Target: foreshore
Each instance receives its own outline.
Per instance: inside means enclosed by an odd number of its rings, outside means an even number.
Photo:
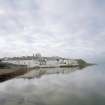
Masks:
[[[26,68],[22,68],[18,69],[0,69],[0,82],[2,82],[16,77],[20,75],[23,75],[28,72],[28,69]]]

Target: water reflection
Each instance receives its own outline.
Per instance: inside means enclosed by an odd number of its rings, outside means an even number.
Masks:
[[[0,105],[105,105],[105,67],[103,66],[90,66],[92,67],[88,67],[82,70],[77,70],[74,72],[63,74],[63,73],[50,75],[44,75],[40,78],[29,79],[25,79],[19,78],[21,79],[16,79],[10,80],[0,84]]]
[[[47,75],[60,74],[68,74],[76,71],[77,70],[81,70],[84,68],[80,69],[79,67],[73,67],[69,68],[42,68],[33,70],[29,72],[28,73],[18,77],[21,78],[26,78],[31,79],[37,77],[35,78],[39,78],[43,76],[43,75]]]

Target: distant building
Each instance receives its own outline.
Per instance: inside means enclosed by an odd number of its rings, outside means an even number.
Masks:
[[[29,56],[15,57],[6,59],[3,61],[15,64],[23,65],[27,65],[28,67],[32,67],[40,65],[58,65],[62,64],[73,65],[78,65],[78,64],[77,60],[73,59],[68,59],[56,56],[50,57],[44,57],[39,53],[35,53],[37,54],[33,54],[33,56]]]
[[[40,53],[36,53],[35,58],[39,58],[40,59],[42,57]]]

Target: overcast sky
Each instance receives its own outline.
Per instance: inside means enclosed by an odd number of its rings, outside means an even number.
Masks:
[[[32,55],[32,53],[40,52],[42,55],[46,56],[50,56],[54,55],[75,58],[95,59],[96,58],[105,58],[105,0],[0,0],[0,57],[9,56],[11,56]]]

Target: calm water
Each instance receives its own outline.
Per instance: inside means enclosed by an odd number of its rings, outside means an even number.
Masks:
[[[81,70],[78,70],[78,68],[74,69],[75,70],[69,69],[63,69],[62,72],[59,72],[54,70],[54,74],[52,70],[47,70],[47,73],[46,73],[42,75],[38,78],[30,79],[13,79],[0,84],[0,105],[105,105],[105,66],[101,65],[96,65],[98,66],[92,66],[85,68]]]

